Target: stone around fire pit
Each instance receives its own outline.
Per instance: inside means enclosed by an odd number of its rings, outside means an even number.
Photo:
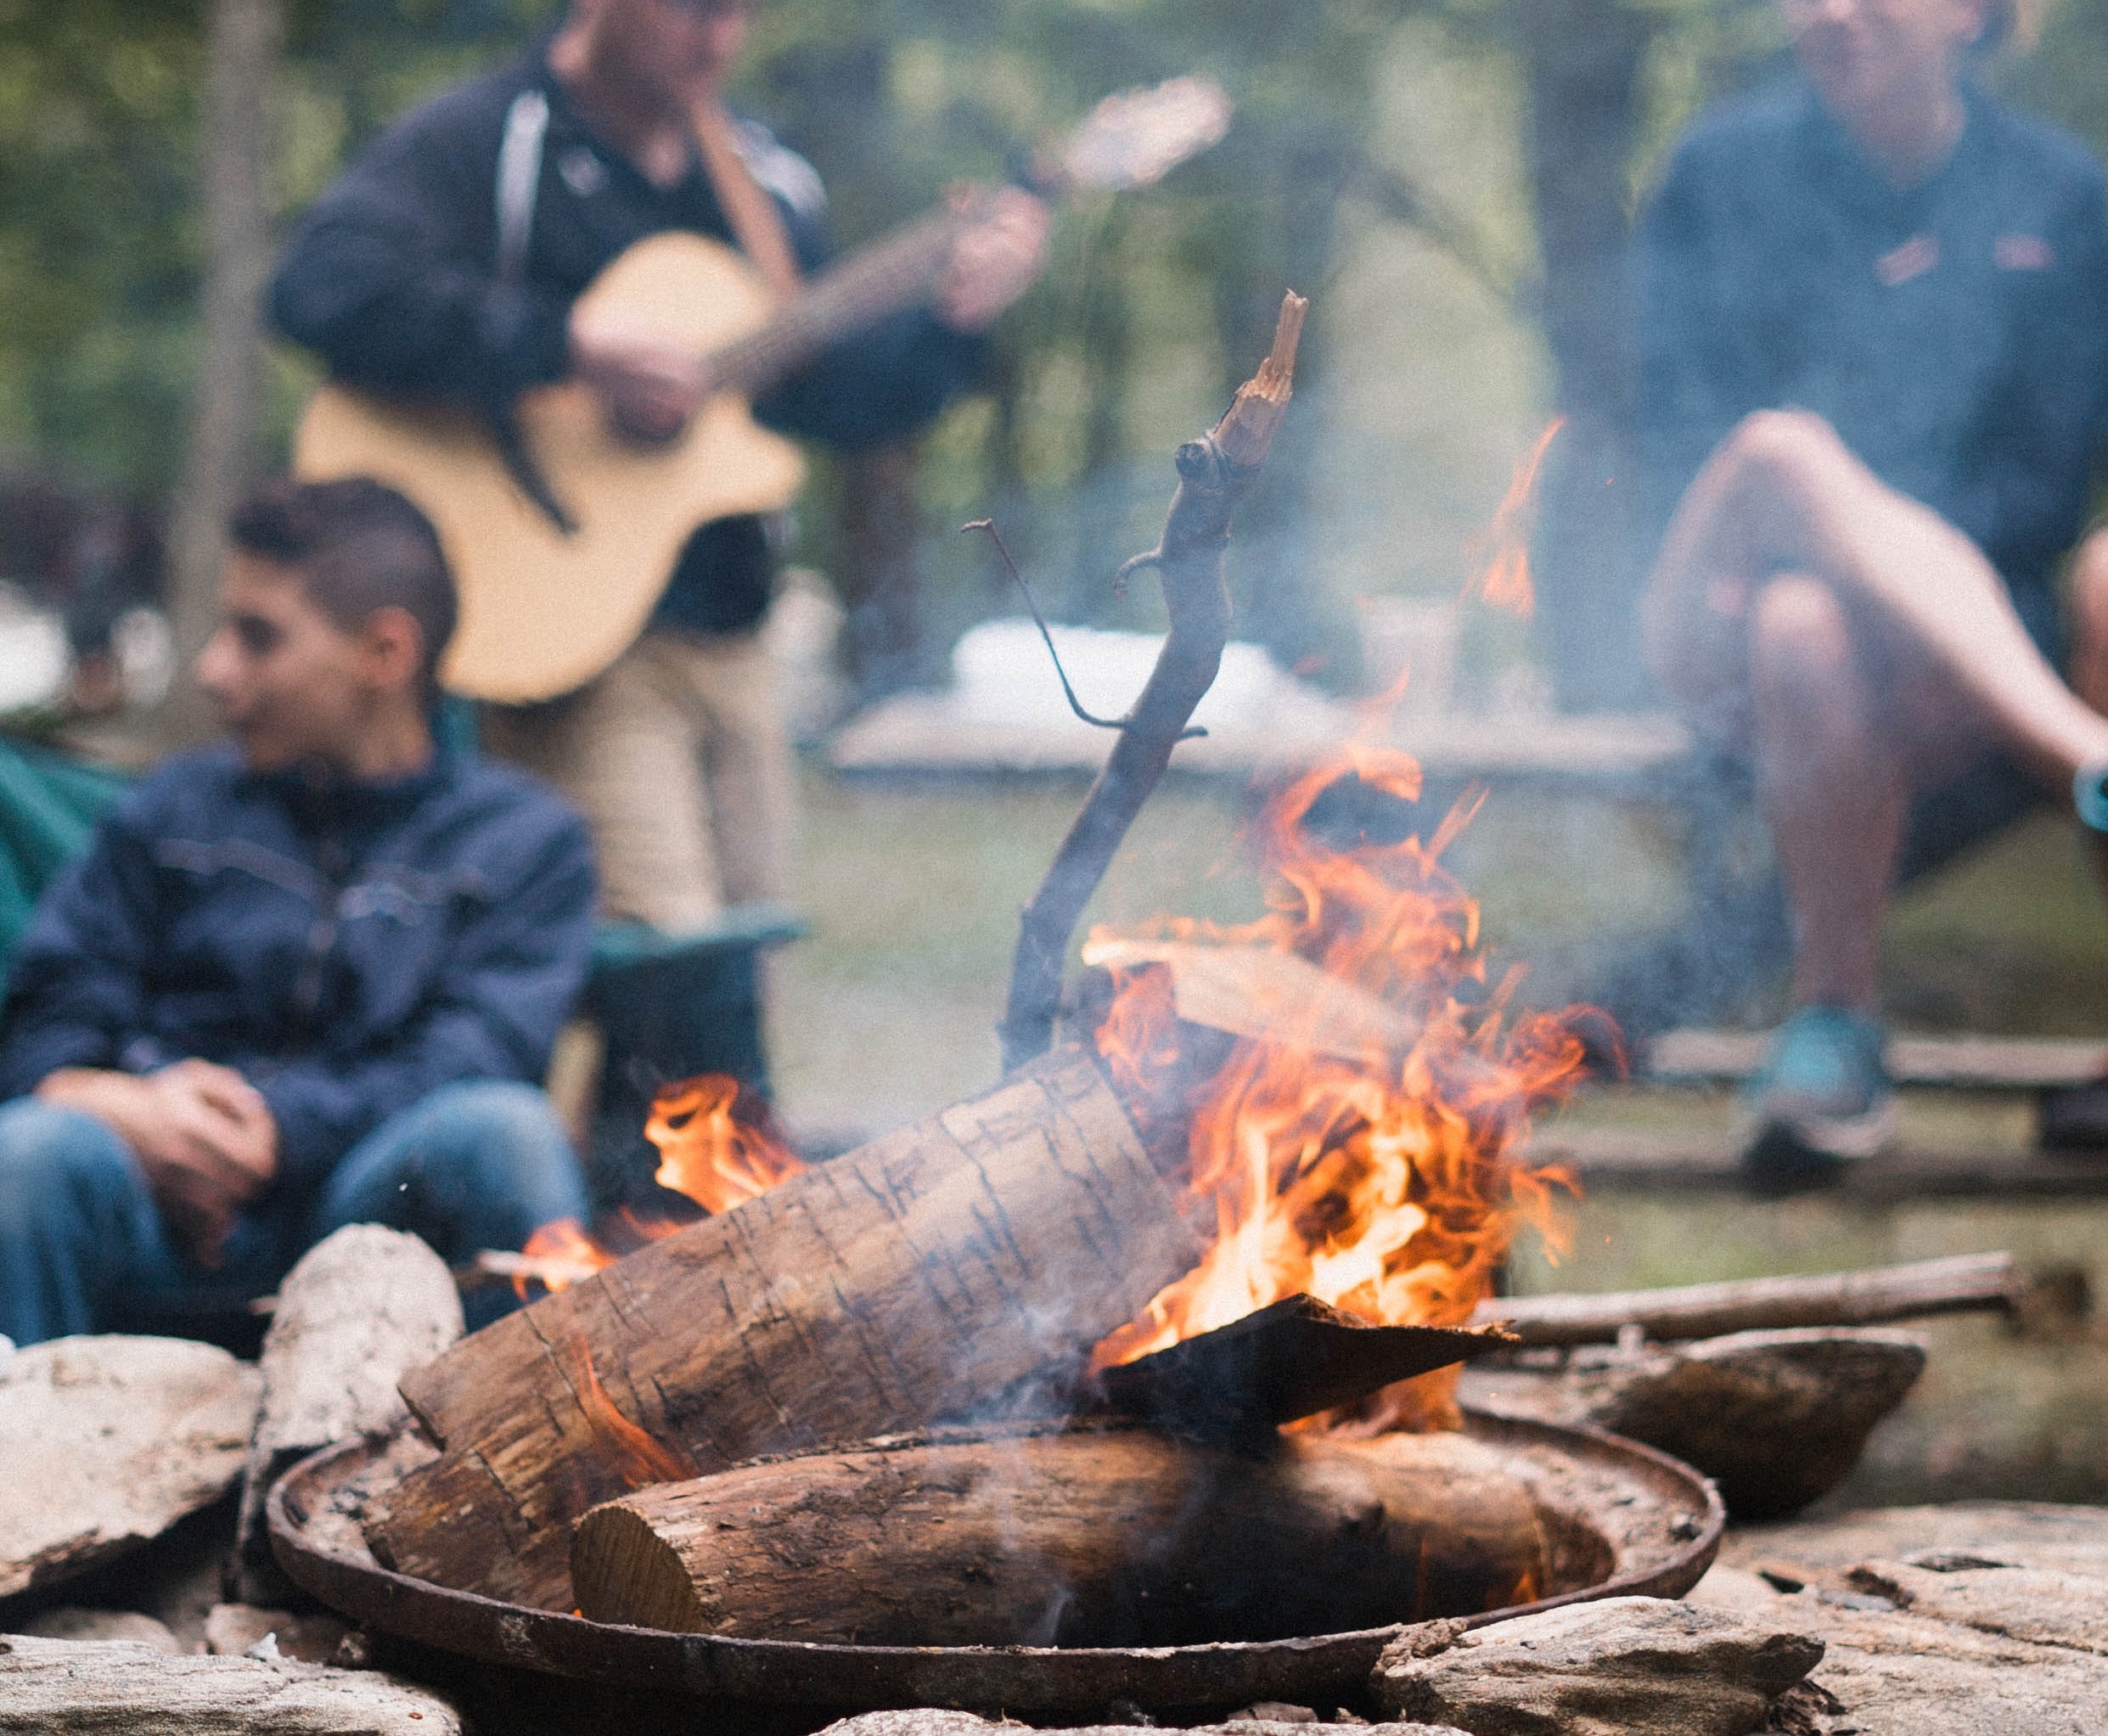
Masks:
[[[1000,1724],[968,1712],[926,1709],[882,1711],[858,1715],[827,1727],[819,1736],[985,1736],[1019,1729],[1019,1726]],[[1422,1724],[1270,1721],[1240,1718],[1228,1723],[1200,1727],[1185,1731],[1183,1736],[1467,1736],[1453,1727]],[[1134,1736],[1135,1724],[1113,1724],[1082,1728],[1060,1732],[1058,1736]]]
[[[144,1543],[226,1492],[239,1475],[258,1398],[257,1372],[215,1346],[148,1336],[61,1338],[17,1351],[0,1379],[0,1456],[11,1471],[0,1492],[0,1597],[63,1581],[101,1560]]]
[[[0,1729],[65,1736],[122,1730],[128,1736],[461,1736],[464,1727],[451,1704],[434,1693],[384,1674],[226,1657],[168,1656],[146,1645],[119,1643],[82,1643],[17,1636],[0,1639]]]
[[[1831,1521],[1751,1529],[1730,1538],[1728,1558],[1691,1594],[1692,1601],[1821,1638],[1829,1649],[1807,1684],[1825,1696],[1823,1708],[1802,1727],[1819,1736],[1852,1731],[1862,1736],[2095,1736],[2108,1722],[2108,1512],[2022,1503],[1978,1503],[1850,1514]]]
[[[1925,1366],[1925,1340],[1908,1332],[1875,1329],[1796,1329],[1747,1332],[1688,1343],[1647,1346],[1637,1352],[1586,1348],[1556,1374],[1475,1368],[1463,1375],[1459,1392],[1469,1404],[1567,1424],[1588,1424],[1667,1451],[1714,1479],[1732,1516],[1740,1522],[1785,1518],[1807,1505],[1851,1474],[1873,1429],[1903,1401]]]
[[[1744,1736],[1762,1724],[1777,1698],[1802,1680],[1823,1656],[1823,1643],[1793,1630],[1681,1603],[1644,1598],[1622,1598],[1573,1605],[1490,1625],[1466,1633],[1408,1632],[1386,1649],[1370,1681],[1380,1704],[1399,1716],[1447,1721],[1480,1736]]]

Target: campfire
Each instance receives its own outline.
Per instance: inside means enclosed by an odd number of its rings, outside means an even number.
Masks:
[[[1409,805],[1419,795],[1419,769],[1403,754],[1360,744],[1297,779],[1268,804],[1256,829],[1271,909],[1259,922],[1229,929],[1171,917],[1137,931],[1094,930],[1082,951],[1087,964],[1110,967],[1113,993],[1093,1041],[1123,1098],[1183,1101],[1189,1132],[1181,1207],[1213,1228],[1201,1260],[1092,1349],[1092,1371],[1122,1366],[1301,1295],[1371,1325],[1463,1328],[1488,1296],[1516,1230],[1527,1225],[1559,1246],[1560,1171],[1522,1161],[1532,1115],[1561,1099],[1581,1075],[1583,1049],[1569,1014],[1509,1014],[1517,975],[1490,985],[1476,905],[1441,866],[1440,856],[1469,815],[1448,815],[1431,837],[1332,846],[1307,823],[1329,793]],[[711,1214],[722,1214],[806,1171],[766,1122],[764,1107],[728,1077],[688,1080],[659,1094],[645,1131],[661,1157],[655,1180]],[[1369,1435],[1456,1426],[1453,1366],[1397,1385],[1296,1426]],[[568,1219],[538,1230],[514,1271],[515,1284],[553,1293],[608,1266],[617,1252]],[[680,1228],[625,1211],[619,1225],[632,1247]],[[1212,1025],[1245,1032],[1224,1059]]]
[[[693,1080],[660,1096],[649,1120],[661,1183],[703,1210],[698,1222],[548,1227],[515,1273],[533,1302],[402,1379],[417,1430],[353,1465],[327,1508],[357,1518],[360,1551],[386,1578],[387,1606],[479,1632],[502,1610],[491,1644],[575,1660],[597,1645],[567,1627],[799,1649],[801,1691],[814,1692],[815,1649],[958,1649],[962,1685],[874,1688],[874,1662],[852,1671],[862,1703],[1104,1704],[1109,1677],[1044,1660],[1112,1657],[1157,1701],[1254,1696],[1313,1670],[1365,1673],[1389,1625],[1617,1589],[1682,1589],[1710,1558],[1719,1509],[1691,1475],[1546,1426],[1463,1419],[1453,1398],[1455,1366],[1514,1340],[1473,1319],[1521,1228],[1556,1237],[1559,1177],[1523,1160],[1532,1121],[1577,1081],[1584,1048],[1570,1018],[1516,1011],[1518,978],[1489,964],[1473,903],[1441,864],[1470,807],[1417,824],[1418,768],[1367,740],[1283,788],[1256,826],[1267,914],[1240,928],[1176,920],[1088,936],[1086,979],[1065,997],[1061,971],[1078,917],[1214,675],[1229,627],[1222,559],[1230,515],[1286,411],[1301,303],[1290,298],[1273,353],[1213,431],[1186,447],[1161,547],[1131,564],[1160,569],[1172,625],[1157,666],[1021,924],[998,1087],[819,1166],[802,1166],[728,1080]],[[1251,1644],[1247,1692],[1206,1662],[1229,1639]],[[340,1543],[315,1553],[344,1598]]]
[[[1098,930],[1083,948],[1086,962],[1112,966],[1117,991],[1095,1040],[1115,1076],[1138,1098],[1182,1090],[1190,1105],[1188,1195],[1214,1216],[1214,1238],[1201,1261],[1094,1349],[1093,1367],[1120,1365],[1301,1293],[1376,1324],[1462,1327],[1489,1295],[1517,1227],[1527,1223],[1559,1244],[1554,1192],[1565,1177],[1521,1161],[1532,1115],[1560,1099],[1580,1077],[1584,1052],[1570,1016],[1507,1013],[1519,978],[1512,974],[1489,987],[1476,906],[1440,866],[1440,856],[1469,816],[1453,812],[1431,836],[1332,847],[1307,823],[1320,801],[1351,785],[1363,795],[1410,804],[1420,795],[1419,768],[1403,754],[1360,744],[1300,778],[1268,806],[1258,829],[1270,913],[1240,929],[1169,919],[1136,935]],[[1264,1005],[1265,1014],[1211,1076],[1194,1076],[1180,1013],[1182,978],[1211,969],[1219,989],[1246,986],[1243,1012]],[[1384,1391],[1309,1424],[1371,1432],[1454,1424],[1453,1368]],[[1297,972],[1304,993],[1265,997],[1284,962],[1317,966],[1323,982]],[[1233,1008],[1219,1016],[1249,1031],[1254,1023]]]

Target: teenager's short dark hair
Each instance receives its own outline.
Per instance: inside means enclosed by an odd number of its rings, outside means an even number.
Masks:
[[[458,600],[453,576],[434,528],[424,514],[402,494],[368,478],[318,482],[278,479],[261,486],[235,509],[229,525],[233,545],[245,553],[297,570],[312,603],[346,632],[356,632],[379,609],[398,606],[417,621],[424,643],[423,679],[428,693],[436,694],[436,667],[457,625]]]

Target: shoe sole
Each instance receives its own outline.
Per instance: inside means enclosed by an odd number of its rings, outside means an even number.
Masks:
[[[1746,1143],[1743,1162],[1744,1174],[1755,1191],[1774,1196],[1835,1185],[1850,1167],[1879,1155],[1894,1141],[1898,1113],[1892,1096],[1858,1115],[1849,1117],[1802,1116],[1790,1122],[1773,1119],[1754,1121],[1755,1131]]]

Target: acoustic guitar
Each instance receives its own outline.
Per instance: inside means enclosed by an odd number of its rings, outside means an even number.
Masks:
[[[577,383],[561,382],[524,393],[514,409],[520,452],[509,460],[487,419],[444,403],[389,399],[329,383],[310,401],[295,435],[294,471],[306,479],[369,475],[402,492],[431,518],[457,577],[461,617],[441,674],[448,689],[470,698],[522,704],[569,693],[608,667],[642,632],[694,530],[720,517],[779,510],[795,498],[805,473],[797,448],[752,421],[751,400],[827,346],[881,317],[930,298],[959,228],[973,214],[945,207],[850,257],[779,306],[742,255],[694,233],[664,232],[638,243],[609,263],[580,298],[583,310],[619,314],[623,327],[679,346],[698,357],[715,390],[683,435],[664,446],[643,446],[610,428],[596,396]],[[1144,187],[1223,135],[1229,104],[1213,84],[1189,77],[1106,98],[1054,153],[1043,154],[1026,183],[1041,194]],[[520,475],[524,457],[563,520],[531,497]]]

